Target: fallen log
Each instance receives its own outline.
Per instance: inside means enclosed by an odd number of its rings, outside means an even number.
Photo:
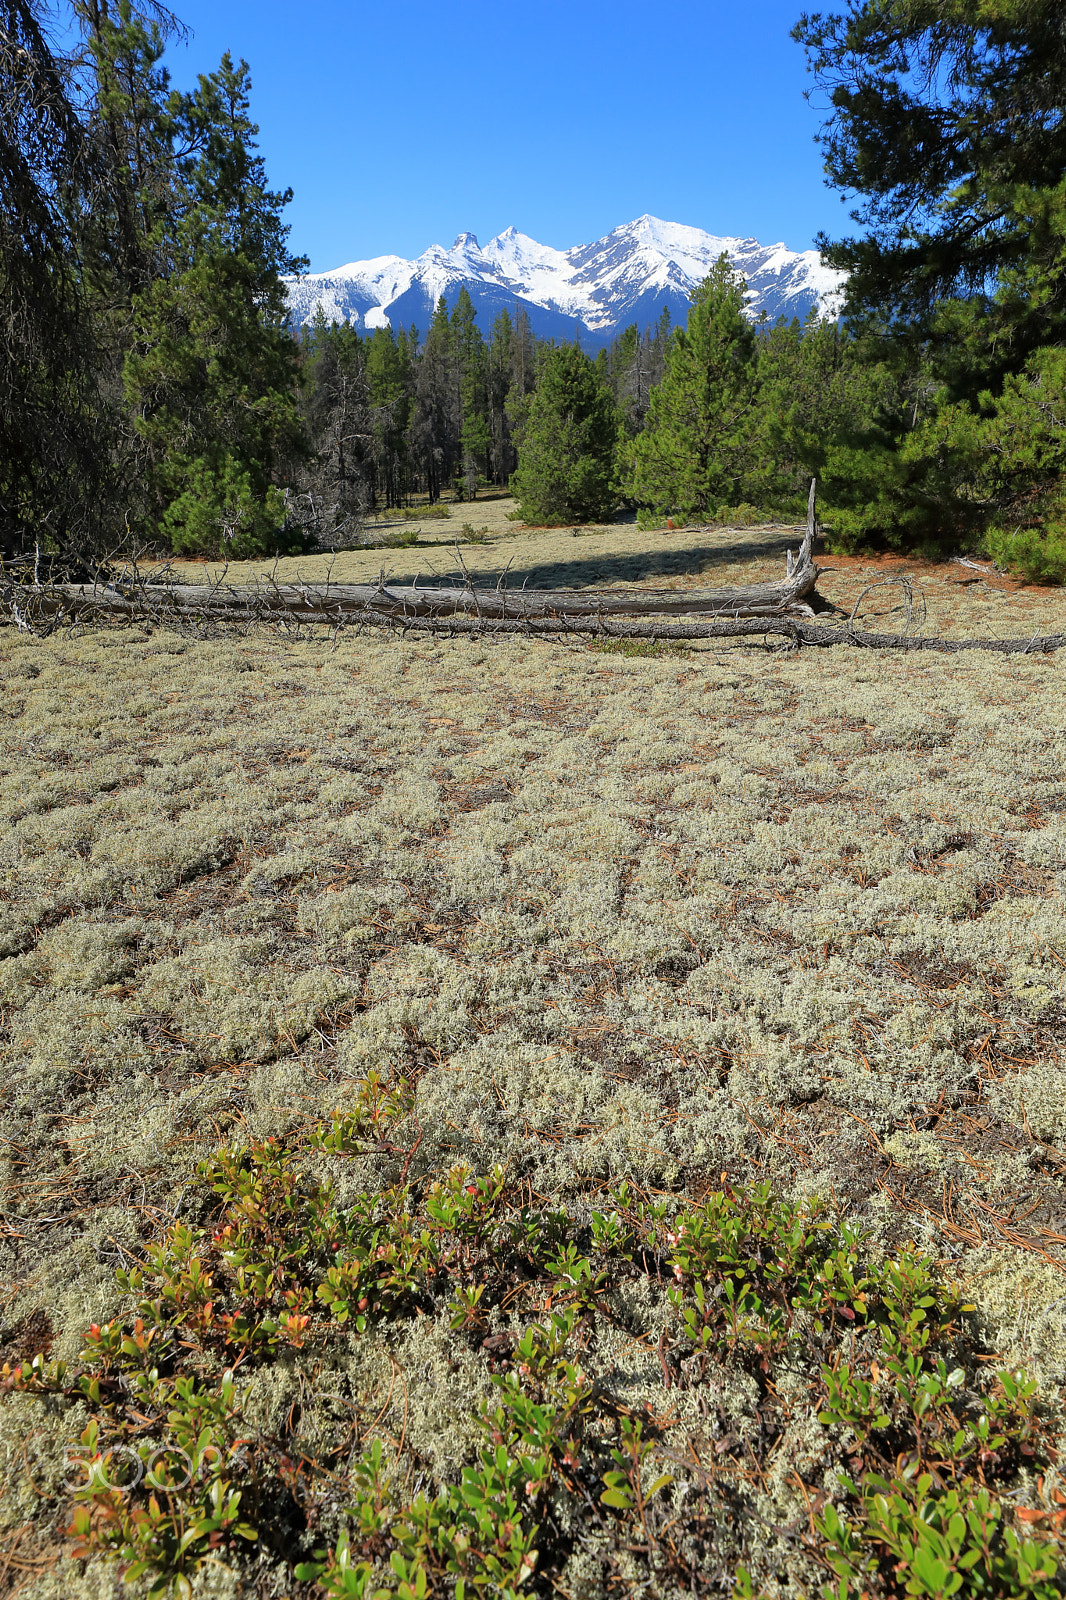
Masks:
[[[806,542],[784,581],[727,590],[509,590],[503,587],[391,585],[384,580],[371,584],[201,586],[144,582],[47,585],[35,593],[43,617],[63,610],[73,621],[154,616],[161,622],[169,616],[243,622],[286,614],[302,622],[360,619],[368,612],[397,619],[473,617],[488,621],[625,616],[686,615],[724,617],[778,617],[815,615],[805,598],[815,587],[819,569],[803,558]]]
[[[779,635],[795,647],[848,645],[865,649],[952,652],[978,650],[1009,654],[1045,654],[1066,646],[1066,634],[1020,639],[942,639],[914,633],[884,634],[814,621],[818,568],[814,563],[815,484],[811,482],[806,533],[795,556],[787,551],[785,580],[727,590],[507,590],[502,578],[494,589],[476,589],[471,582],[451,587],[391,586],[384,581],[365,585],[304,584],[196,585],[153,582],[132,568],[119,578],[77,583],[28,581],[0,567],[0,620],[41,635],[66,625],[119,621],[197,632],[227,627],[324,625],[332,628],[388,626],[406,631],[465,635],[594,636],[606,638],[685,641]],[[679,615],[702,619],[689,622],[649,620]]]
[[[723,617],[810,617],[815,614],[806,597],[815,591],[819,570],[813,560],[815,483],[811,484],[806,532],[796,555],[787,551],[785,580],[723,590],[508,590],[504,575],[493,589],[476,589],[470,581],[452,586],[389,585],[383,576],[373,584],[277,584],[269,581],[243,585],[158,583],[136,572],[114,581],[12,584],[10,598],[0,589],[16,619],[29,608],[44,622],[58,617],[77,622],[113,619],[175,621],[190,618],[215,623],[264,621],[288,616],[301,623],[330,623],[386,617],[398,619],[475,617],[485,621],[675,615]]]
[[[386,627],[401,631],[438,635],[555,637],[575,636],[656,641],[690,641],[779,635],[792,646],[828,647],[846,645],[863,649],[952,653],[973,650],[1007,654],[1047,654],[1066,647],[1066,634],[1000,639],[952,639],[908,633],[887,634],[781,616],[753,617],[714,615],[691,623],[636,619],[598,614],[499,616],[452,614],[413,615],[371,605],[354,610],[312,603],[297,611],[280,612],[260,605],[220,610],[182,609],[138,603],[137,597],[114,597],[105,608],[89,605],[58,607],[34,618],[24,613],[20,625],[28,631],[46,633],[66,624],[119,619],[192,631],[195,624],[212,627],[290,622],[331,627]]]
[[[488,621],[543,618],[678,615],[742,617],[813,616],[813,608],[800,602],[815,584],[805,580],[802,588],[789,582],[718,591],[607,590],[583,592],[566,590],[510,591],[500,588],[398,586],[385,583],[362,585],[236,586],[224,589],[199,586],[146,584],[142,586],[56,585],[41,600],[65,607],[79,621],[98,616],[135,617],[151,609],[158,614],[199,615],[216,620],[250,620],[266,611],[304,621],[361,617],[368,610],[398,619],[441,618],[469,615]]]

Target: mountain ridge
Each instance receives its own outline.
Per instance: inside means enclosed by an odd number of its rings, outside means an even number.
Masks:
[[[311,321],[320,305],[327,321],[348,322],[362,329],[415,325],[424,335],[441,294],[450,308],[465,284],[485,332],[500,310],[525,310],[537,336],[579,340],[585,348],[598,349],[634,321],[642,328],[655,321],[665,305],[675,322],[684,322],[691,291],[724,252],[747,281],[746,308],[752,317],[805,316],[815,304],[826,314],[836,314],[843,275],[823,266],[818,251],[791,251],[781,242],[766,247],[754,239],[714,235],[697,228],[644,215],[591,242],[564,250],[540,244],[511,225],[482,247],[474,233],[460,232],[450,250],[434,243],[412,261],[391,254],[349,263],[326,272],[287,279],[291,319],[297,326]]]

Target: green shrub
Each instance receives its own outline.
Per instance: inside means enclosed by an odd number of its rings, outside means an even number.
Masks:
[[[390,507],[373,513],[375,520],[384,521],[416,521],[449,519],[450,513],[449,508],[440,501],[422,506],[400,507]]]
[[[860,1591],[883,1596],[1056,1595],[1054,1549],[1012,1526],[1019,1477],[1050,1455],[1031,1380],[981,1365],[964,1306],[917,1247],[877,1262],[860,1231],[836,1223],[822,1202],[785,1203],[765,1183],[738,1194],[725,1185],[697,1206],[671,1197],[641,1200],[624,1181],[575,1212],[532,1210],[500,1166],[478,1175],[462,1164],[414,1186],[405,1179],[421,1139],[410,1086],[369,1073],[350,1109],[302,1139],[223,1149],[198,1167],[202,1199],[212,1194],[222,1209],[209,1223],[178,1222],[117,1278],[130,1311],[88,1331],[78,1364],[37,1359],[3,1369],[4,1387],[66,1406],[79,1418],[70,1530],[78,1557],[108,1553],[161,1594],[191,1595],[193,1577],[209,1561],[240,1567],[251,1545],[288,1526],[284,1554],[293,1576],[334,1599],[411,1600],[439,1592],[513,1599],[533,1575],[549,1586],[563,1573],[572,1544],[557,1506],[572,1499],[586,1528],[595,1522],[652,1566],[664,1555],[660,1500],[670,1527],[684,1515],[685,1456],[662,1451],[665,1421],[620,1403],[606,1372],[591,1374],[599,1342],[622,1319],[629,1339],[674,1355],[679,1395],[734,1368],[758,1389],[760,1426],[781,1438],[790,1411],[777,1386],[797,1383],[847,1468],[799,1546],[834,1581],[821,1591],[830,1600]],[[469,1420],[475,1458],[432,1492],[405,1490],[401,1441],[371,1438],[341,1479],[338,1448],[314,1429],[304,1438],[271,1435],[248,1414],[253,1378],[271,1361],[321,1363],[343,1333],[360,1341],[431,1316],[441,1305],[453,1339],[498,1352],[487,1398]],[[385,1149],[402,1161],[397,1182],[349,1192],[345,1204],[321,1167]],[[313,1534],[341,1485],[348,1491],[339,1534],[320,1548]],[[371,1394],[344,1426],[368,1434],[383,1413]],[[486,1340],[486,1329],[509,1305],[526,1325]],[[737,1594],[754,1593],[749,1571],[739,1568]]]
[[[1018,570],[1030,581],[1060,584],[1066,582],[1066,522],[1049,521],[1042,526],[1008,529],[1000,527],[989,528],[984,535],[983,544],[987,553],[998,565]]]
[[[665,529],[667,520],[666,514],[650,507],[640,507],[637,511],[636,518],[637,526],[643,531],[660,531]]]
[[[740,528],[752,527],[775,520],[773,514],[747,502],[743,502],[736,506],[720,505],[714,513],[713,520],[722,525]]]

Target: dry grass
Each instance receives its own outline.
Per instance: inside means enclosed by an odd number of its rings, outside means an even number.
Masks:
[[[122,1312],[113,1268],[179,1212],[196,1161],[220,1144],[305,1128],[343,1104],[370,1067],[408,1079],[423,1135],[409,1176],[498,1162],[536,1198],[589,1197],[626,1175],[646,1193],[689,1194],[769,1178],[785,1195],[821,1195],[889,1250],[912,1238],[936,1254],[976,1301],[989,1345],[1035,1373],[1050,1404],[1066,1377],[1066,1094],[1066,657],[965,659],[731,648],[638,658],[561,644],[361,637],[197,643],[121,630],[36,641],[0,634],[3,700],[0,864],[0,1044],[4,1089],[0,1278],[2,1359],[77,1355],[86,1325]],[[525,532],[505,523],[475,568],[553,586],[777,575],[785,533]],[[7,1540],[0,1571],[31,1597],[111,1592],[57,1554],[61,1495],[24,1468],[31,1412],[10,1396],[0,1415]],[[366,1353],[349,1358],[428,1464],[462,1450],[460,1413],[485,1386],[465,1356],[453,1373],[454,1403],[437,1395],[431,1372],[453,1360],[446,1324],[379,1344],[406,1373],[402,1407],[392,1367]],[[927,598],[931,632],[1027,635],[1066,627],[1062,594],[978,581],[962,569],[910,569]],[[655,1360],[635,1359],[620,1391],[664,1413],[673,1401]],[[436,528],[416,550],[389,553],[395,579],[451,570]],[[844,608],[885,564],[847,561],[820,583]],[[338,556],[333,576],[351,582],[380,570],[380,551]],[[355,1163],[353,1185],[382,1181],[371,1159]],[[291,1371],[262,1405],[288,1405]],[[480,527],[498,502],[462,509]],[[234,1593],[216,1573],[201,1593]],[[290,564],[315,577],[323,559]]]

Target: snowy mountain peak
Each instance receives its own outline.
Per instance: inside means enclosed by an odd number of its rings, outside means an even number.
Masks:
[[[747,280],[747,312],[753,316],[805,316],[813,306],[830,315],[837,311],[843,276],[823,266],[818,251],[794,252],[780,242],[765,247],[753,238],[721,236],[645,214],[590,243],[563,250],[541,244],[510,225],[481,248],[475,233],[462,231],[449,251],[434,243],[413,262],[389,255],[288,282],[292,318],[299,323],[311,320],[320,305],[327,320],[344,320],[369,328],[413,324],[425,332],[441,294],[450,307],[465,284],[486,332],[499,311],[525,311],[538,336],[579,340],[592,349],[608,342],[630,323],[647,326],[666,308],[675,322],[684,322],[692,291],[724,252]]]

